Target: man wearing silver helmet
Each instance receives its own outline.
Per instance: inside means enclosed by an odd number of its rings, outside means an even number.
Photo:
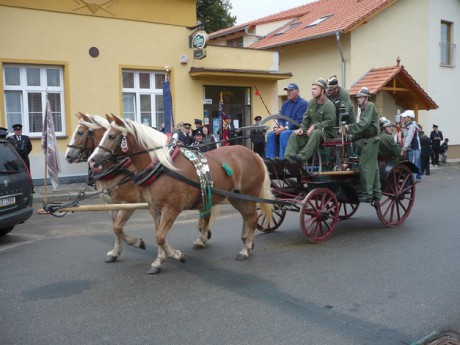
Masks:
[[[379,117],[374,104],[369,101],[371,94],[368,88],[362,87],[357,94],[356,97],[359,109],[355,124],[346,124],[342,129],[347,133],[362,138],[362,146],[359,164],[360,180],[362,193],[359,197],[359,202],[375,202],[381,199],[381,187],[379,173],[378,157],[379,145]]]
[[[345,118],[345,122],[349,124],[355,122],[355,115],[354,108],[350,100],[349,92],[345,89],[339,86],[337,76],[333,75],[328,78],[326,90],[327,98],[332,101],[336,109],[336,117],[337,119],[336,126],[340,126],[340,123],[339,123],[343,113],[347,113],[349,115]]]
[[[393,136],[393,130],[394,124],[390,121],[384,117],[380,118],[379,149],[378,155],[379,159],[399,160],[402,147],[398,141],[397,136]]]

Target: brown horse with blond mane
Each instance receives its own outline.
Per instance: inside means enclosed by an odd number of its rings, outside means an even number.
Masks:
[[[154,161],[160,161],[166,171],[158,177],[155,182],[142,188],[142,195],[148,204],[153,215],[156,228],[156,240],[158,247],[157,257],[152,263],[148,274],[160,273],[168,256],[185,263],[185,256],[183,252],[172,247],[167,241],[167,235],[177,217],[185,209],[203,209],[202,193],[200,189],[170,175],[168,171],[177,172],[188,181],[200,183],[196,168],[185,155],[179,153],[173,161],[170,157],[167,136],[160,132],[138,123],[113,116],[111,124],[98,146],[88,160],[90,168],[96,173],[103,171],[105,162],[117,157],[126,156],[130,157],[137,171],[147,171]],[[268,172],[262,158],[244,146],[235,145],[217,149],[205,153],[214,189],[236,193],[254,198],[273,199]],[[254,234],[258,218],[255,201],[236,197],[235,194],[228,196],[212,193],[212,204],[216,205],[227,199],[234,208],[242,215],[243,221],[241,238],[244,245],[236,259],[241,260],[247,259],[253,249]],[[196,240],[206,245],[210,215],[199,218],[200,238]],[[265,219],[271,219],[272,205],[268,203],[260,203],[261,212]]]
[[[68,163],[73,163],[86,162],[88,158],[92,153],[99,143],[103,135],[111,124],[104,117],[79,113],[75,115],[79,118],[78,124],[70,140],[65,153],[65,158]],[[111,190],[111,194],[101,193],[100,196],[103,201],[108,204],[114,204],[135,203],[144,202],[141,192],[141,188],[134,185],[130,182],[118,185],[120,181],[124,179],[130,174],[135,172],[134,166],[127,162],[117,170],[97,180],[95,186],[99,192],[105,189]],[[137,238],[126,235],[123,231],[124,226],[135,210],[115,210],[111,211],[112,225],[115,241],[114,247],[107,253],[105,261],[109,263],[114,262],[119,259],[122,253],[122,242],[137,248],[145,249],[145,243],[141,238]],[[114,185],[117,188],[111,189]],[[112,167],[112,163],[108,166]]]

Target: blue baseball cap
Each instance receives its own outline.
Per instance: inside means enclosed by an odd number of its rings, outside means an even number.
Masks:
[[[285,88],[284,89],[285,91],[292,90],[299,90],[299,88],[297,84],[295,83],[291,83]]]

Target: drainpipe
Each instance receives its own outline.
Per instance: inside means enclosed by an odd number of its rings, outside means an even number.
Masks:
[[[342,86],[344,89],[346,84],[345,81],[345,60],[343,54],[342,48],[340,40],[340,32],[338,31],[336,31],[336,39],[337,45],[339,49],[342,65],[341,63],[342,81]]]

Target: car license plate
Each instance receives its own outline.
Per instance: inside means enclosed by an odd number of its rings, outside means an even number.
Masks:
[[[15,204],[15,201],[16,203],[15,197],[9,197],[1,199],[0,200],[0,207],[3,207]]]

